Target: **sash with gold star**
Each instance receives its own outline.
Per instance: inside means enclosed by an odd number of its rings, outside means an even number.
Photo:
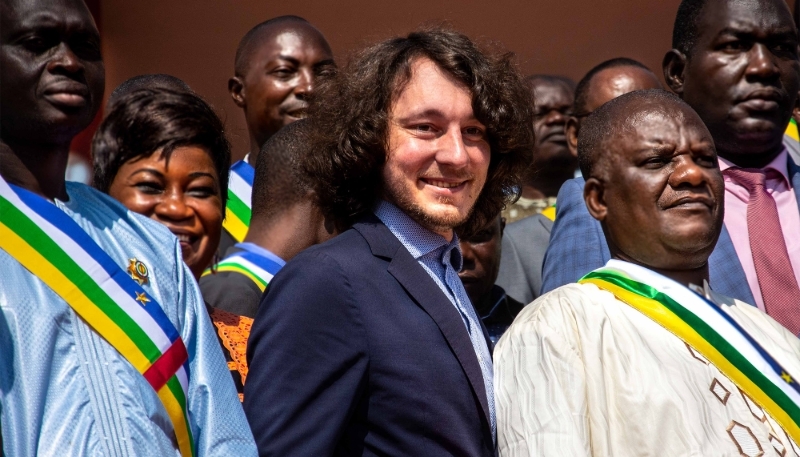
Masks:
[[[637,310],[682,340],[712,363],[744,392],[772,416],[796,442],[800,442],[800,389],[798,379],[781,366],[770,353],[742,328],[726,310],[727,304],[713,302],[699,294],[655,272],[624,262],[612,260],[604,267],[587,274],[579,282],[592,284],[613,294],[616,298]]]
[[[156,392],[171,418],[181,455],[186,457],[194,455],[194,444],[187,414],[187,401],[189,368],[187,350],[179,333],[156,300],[141,287],[148,279],[149,274],[145,265],[135,259],[131,260],[126,272],[72,219],[52,203],[37,195],[9,184],[0,177],[0,249],[4,250],[63,299],[100,335],[140,372]]]

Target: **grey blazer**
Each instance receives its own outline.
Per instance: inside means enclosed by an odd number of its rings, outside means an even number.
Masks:
[[[502,253],[498,276],[496,284],[505,289],[507,295],[524,304],[528,304],[540,295],[542,283],[542,270],[544,255],[548,247],[553,221],[539,214],[525,218],[508,225],[505,229],[502,240]]]

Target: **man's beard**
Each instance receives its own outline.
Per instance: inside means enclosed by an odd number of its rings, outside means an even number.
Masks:
[[[466,222],[469,218],[475,206],[475,201],[465,215],[458,214],[457,209],[453,204],[451,199],[447,197],[438,197],[438,203],[443,204],[450,204],[452,209],[457,210],[455,214],[448,211],[436,211],[419,204],[405,186],[389,183],[385,183],[385,189],[384,194],[387,199],[422,226],[431,231],[438,233],[452,230]]]

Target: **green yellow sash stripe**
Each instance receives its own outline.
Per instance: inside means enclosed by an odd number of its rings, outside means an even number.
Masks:
[[[13,188],[0,178],[0,247],[49,287],[140,372],[156,392],[172,421],[178,445],[183,456],[194,456],[194,443],[188,421],[186,406],[186,391],[188,387],[188,355],[180,335],[155,299],[138,286],[89,236],[81,227],[53,204],[23,189]]]
[[[710,325],[668,295],[650,286],[633,280],[610,270],[601,269],[588,274],[578,282],[583,283],[590,283],[613,294],[616,298],[633,307],[675,335],[700,353],[774,418],[796,442],[800,442],[800,406],[791,396],[791,392],[781,388],[745,357]],[[788,373],[783,372],[777,374],[788,377]]]
[[[251,208],[252,188],[254,177],[254,168],[244,161],[238,161],[231,168],[228,192],[228,198],[225,211],[225,218],[223,222],[223,228],[230,233],[233,238],[238,242],[243,242],[249,228],[251,216]]]

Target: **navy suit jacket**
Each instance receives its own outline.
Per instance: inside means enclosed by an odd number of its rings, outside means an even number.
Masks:
[[[583,189],[585,182],[583,178],[575,178],[566,182],[560,190],[557,199],[557,215],[551,234],[550,243],[544,257],[542,294],[569,283],[573,283],[587,273],[604,265],[611,257],[600,223],[589,215],[583,197]],[[738,258],[726,227],[724,225],[716,246],[709,259],[710,286],[719,293],[754,305],[754,300],[743,269]],[[799,205],[800,203],[800,168],[792,158],[791,148],[788,163],[788,171]]]
[[[467,331],[458,311],[426,272],[384,224],[371,214],[336,238],[298,254],[273,278],[260,306],[249,339],[247,357],[249,368],[244,394],[244,408],[261,455],[290,456],[433,455],[495,456],[482,373]]]

